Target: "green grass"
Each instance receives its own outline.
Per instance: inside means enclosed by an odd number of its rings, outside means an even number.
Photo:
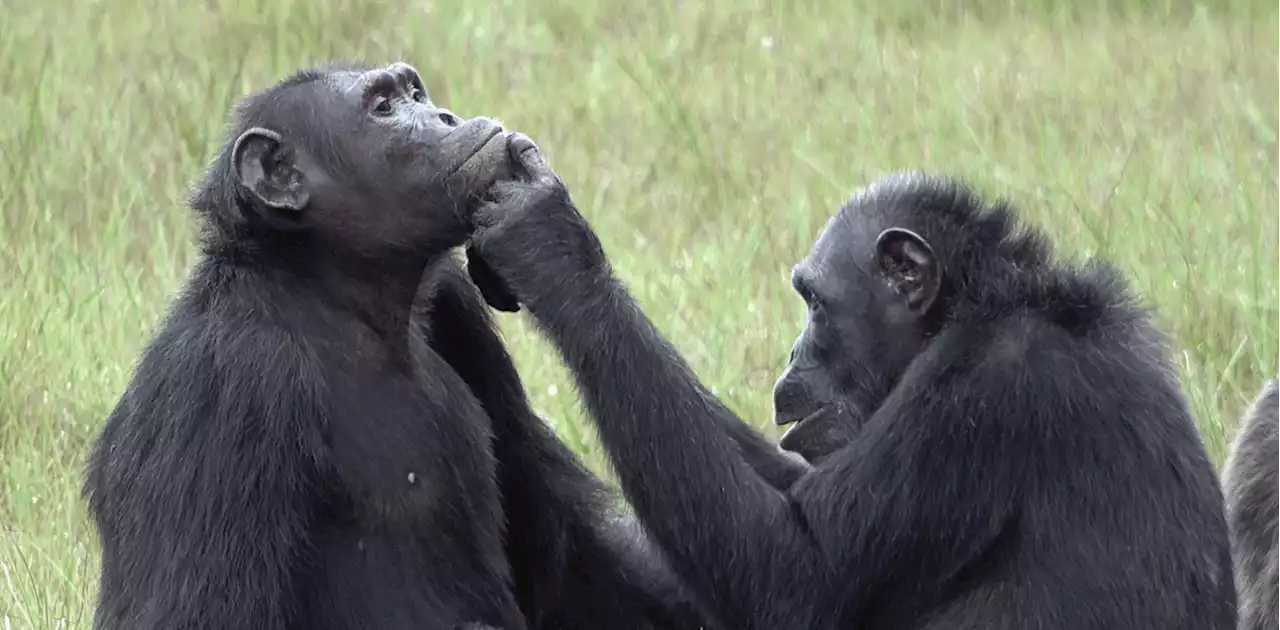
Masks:
[[[969,2],[964,12],[941,0],[904,0],[893,10],[871,0],[718,0],[611,4],[602,0],[480,1],[382,0],[377,2],[229,0],[62,1],[0,1],[0,489],[0,628],[88,628],[96,584],[97,548],[78,493],[85,452],[125,384],[134,360],[192,260],[193,223],[181,202],[213,151],[233,100],[304,65],[338,57],[409,61],[422,71],[435,100],[464,115],[490,114],[541,143],[599,233],[617,268],[652,317],[728,404],[770,432],[770,389],[804,316],[786,278],[826,220],[855,187],[888,170],[919,167],[957,174],[1024,207],[1027,220],[1052,232],[1065,256],[1100,254],[1121,264],[1174,338],[1180,375],[1211,452],[1219,459],[1245,402],[1277,367],[1277,8],[1272,1],[1216,2],[1191,10],[1182,2]],[[599,471],[604,471],[598,446],[558,359],[520,316],[501,319],[536,405]]]

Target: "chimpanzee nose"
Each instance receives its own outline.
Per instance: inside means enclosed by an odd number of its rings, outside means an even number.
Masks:
[[[437,115],[440,120],[448,127],[456,127],[462,124],[463,121],[457,116],[448,110],[441,109]]]

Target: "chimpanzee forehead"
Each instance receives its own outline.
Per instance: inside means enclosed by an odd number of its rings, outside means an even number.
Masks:
[[[877,217],[854,205],[844,207],[832,217],[828,221],[817,238],[809,255],[813,262],[827,265],[846,266],[854,263],[874,245]]]
[[[864,218],[851,217],[841,212],[829,219],[808,254],[797,266],[797,271],[804,275],[812,288],[829,295],[839,294],[849,282],[862,277],[869,262],[874,241],[865,236],[870,229]]]
[[[417,74],[408,64],[399,63],[388,66],[344,66],[330,70],[326,75],[327,83],[340,93],[345,93],[358,89],[362,86],[368,85],[372,74],[376,73],[384,77],[388,74],[406,82],[410,82],[409,74]]]
[[[331,126],[346,117],[344,112],[352,111],[362,96],[359,89],[363,84],[363,79],[371,69],[345,67],[326,71],[310,81],[281,85],[272,99],[277,105],[273,110],[299,122],[303,119],[326,126]]]
[[[329,74],[326,81],[329,86],[340,93],[345,93],[362,84],[362,79],[371,69],[364,69],[354,70],[348,70],[336,71]]]

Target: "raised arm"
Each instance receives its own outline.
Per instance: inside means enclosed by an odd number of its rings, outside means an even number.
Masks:
[[[673,574],[635,525],[615,515],[614,496],[531,409],[513,361],[499,338],[484,300],[455,261],[447,260],[430,272],[417,316],[433,348],[461,375],[493,420],[494,447],[508,528],[508,554],[515,574],[518,600],[533,628],[697,628],[705,622]]]
[[[626,494],[644,524],[667,553],[677,572],[718,611],[731,611],[724,621],[737,628],[742,619],[762,620],[780,627],[793,623],[816,594],[803,574],[827,574],[830,570],[795,502],[749,466],[741,448],[722,428],[740,421],[702,385],[672,346],[648,320],[609,269],[598,242],[572,204],[566,191],[544,163],[526,165],[534,177],[531,182],[510,184],[497,191],[498,201],[476,217],[479,228],[473,243],[480,256],[507,284],[558,348],[574,374]],[[536,148],[529,148],[523,157],[537,156]]]
[[[716,423],[737,446],[741,455],[752,469],[773,488],[785,491],[812,468],[801,460],[784,455],[774,443],[726,409],[715,417]],[[468,271],[476,286],[489,304],[500,311],[518,312],[519,302],[505,282],[473,248],[468,247]]]

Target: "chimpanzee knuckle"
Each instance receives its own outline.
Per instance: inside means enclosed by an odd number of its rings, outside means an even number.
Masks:
[[[541,183],[533,183],[528,190],[528,198],[527,205],[530,207],[538,207],[540,212],[560,212],[559,207],[563,205],[560,197],[552,187],[545,186]]]
[[[532,181],[537,187],[543,190],[549,191],[555,188],[559,183],[559,178],[553,173],[544,171],[536,174]]]
[[[553,196],[558,193],[559,189],[562,187],[558,179],[547,177],[542,177],[531,183],[531,187],[537,190],[541,196]]]
[[[521,183],[517,188],[513,189],[511,200],[517,209],[522,209],[527,206],[538,197],[538,193],[536,189],[531,188],[527,183]]]
[[[519,154],[519,159],[522,167],[526,173],[536,178],[540,178],[552,172],[544,154],[535,146],[523,151]]]
[[[548,195],[558,203],[572,207],[572,203],[570,194],[564,182],[558,176],[548,182],[545,186]]]
[[[563,205],[565,202],[564,186],[556,180],[544,180],[539,182],[539,188],[540,196],[549,203],[554,203]]]
[[[516,156],[523,155],[526,151],[533,150],[539,150],[536,144],[526,133],[515,131],[511,133],[508,142],[511,150]]]

